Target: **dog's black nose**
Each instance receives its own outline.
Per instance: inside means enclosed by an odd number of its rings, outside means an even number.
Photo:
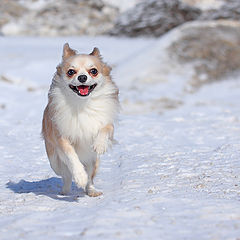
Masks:
[[[78,78],[78,80],[82,83],[86,82],[87,80],[87,76],[85,75],[79,75]]]

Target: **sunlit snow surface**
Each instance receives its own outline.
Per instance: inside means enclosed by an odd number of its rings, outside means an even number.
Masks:
[[[48,239],[55,240],[72,239],[178,239],[231,239],[235,240],[240,239],[240,76],[205,86],[195,93],[185,95],[183,104],[174,109],[156,111],[157,107],[152,111],[144,105],[141,111],[128,110],[128,100],[134,105],[134,101],[154,101],[154,96],[162,91],[161,84],[149,86],[142,92],[126,86],[124,79],[131,79],[119,74],[125,68],[131,70],[131,59],[149,49],[158,40],[135,39],[93,38],[0,38],[0,75],[4,81],[0,81],[0,233],[0,240],[31,240]],[[73,184],[72,194],[68,196],[59,195],[62,184],[61,179],[54,174],[49,165],[42,140],[40,136],[42,113],[47,101],[47,91],[56,66],[61,58],[62,46],[67,40],[74,49],[85,53],[90,52],[94,46],[99,47],[105,61],[112,64],[114,80],[120,87],[121,99],[124,99],[123,108],[115,134],[118,144],[101,158],[101,165],[96,180],[96,186],[104,192],[103,196],[95,198],[88,197]],[[174,86],[173,78],[168,88],[164,84],[165,94],[170,96],[184,78],[178,77]],[[141,85],[134,78],[131,85]]]

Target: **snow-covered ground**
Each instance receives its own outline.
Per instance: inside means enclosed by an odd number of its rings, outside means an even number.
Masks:
[[[126,68],[130,70],[129,64],[134,56],[151,48],[157,40],[145,39],[120,39],[100,37],[96,38],[12,38],[0,38],[0,74],[2,81],[0,81],[0,233],[1,240],[78,239],[197,239],[223,239],[236,240],[240,238],[240,106],[240,76],[205,86],[195,93],[185,95],[183,103],[174,109],[162,109],[154,97],[157,92],[161,93],[161,83],[147,87],[138,92],[133,87],[125,88],[124,76],[120,74]],[[83,52],[90,52],[95,45],[99,47],[105,60],[115,66],[114,79],[120,87],[121,99],[124,99],[122,112],[115,136],[119,143],[109,152],[102,157],[99,173],[96,179],[96,186],[104,192],[103,196],[92,198],[85,196],[73,183],[73,193],[69,196],[59,196],[62,183],[50,168],[40,134],[42,113],[47,101],[47,93],[51,78],[61,57],[62,46],[67,40],[73,48]],[[152,102],[156,107],[152,110],[147,108],[147,104],[142,105],[142,111],[128,111],[128,103],[134,104],[138,105],[139,100]],[[169,91],[169,96],[184,78],[176,78],[176,84],[171,80],[168,88],[164,85],[165,91]],[[153,88],[153,97],[147,97],[151,92]]]

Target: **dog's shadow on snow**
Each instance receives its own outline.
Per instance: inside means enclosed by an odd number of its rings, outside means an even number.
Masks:
[[[83,197],[85,195],[84,192],[78,189],[74,183],[72,186],[72,192],[70,195],[64,196],[60,194],[62,186],[62,182],[60,178],[52,177],[47,179],[36,181],[30,181],[22,180],[17,183],[10,181],[6,184],[7,188],[11,189],[14,192],[19,194],[28,193],[33,193],[36,195],[44,195],[56,200],[66,201],[71,202],[76,202],[79,197]]]

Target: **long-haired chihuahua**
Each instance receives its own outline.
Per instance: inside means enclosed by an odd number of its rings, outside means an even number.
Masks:
[[[63,183],[62,194],[68,194],[71,190],[72,180],[90,196],[95,197],[103,194],[94,188],[93,182],[99,163],[99,155],[104,154],[113,143],[114,123],[119,109],[118,88],[112,80],[110,75],[111,69],[107,64],[103,62],[99,50],[95,47],[90,54],[79,54],[65,43],[63,50],[62,62],[57,66],[57,70],[53,78],[48,95],[48,103],[45,109],[42,124],[42,133],[45,144],[47,154],[52,168],[56,174],[62,177]]]

